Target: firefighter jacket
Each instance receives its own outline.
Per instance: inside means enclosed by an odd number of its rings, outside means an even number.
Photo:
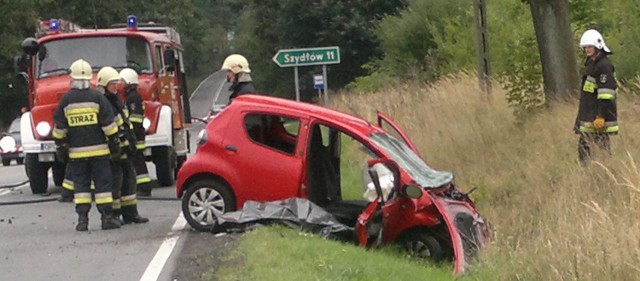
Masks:
[[[114,120],[118,128],[119,137],[120,141],[120,145],[123,150],[128,152],[122,154],[122,159],[126,159],[128,154],[132,155],[135,153],[135,149],[132,149],[136,141],[127,114],[125,113],[125,109],[124,105],[117,94],[107,92],[106,91],[104,95],[109,102],[114,113]]]
[[[579,108],[575,126],[576,133],[596,133],[617,134],[618,130],[617,115],[616,95],[617,84],[615,78],[613,65],[608,58],[606,53],[601,51],[595,59],[588,58],[585,63],[585,72],[582,79]],[[598,117],[603,117],[605,121],[605,128],[597,133],[593,126],[593,121]]]
[[[114,136],[118,131],[117,125],[114,121],[114,114],[109,103],[99,92],[89,89],[72,89],[62,97],[54,113],[54,120],[55,126],[53,132],[53,136],[58,140],[69,144],[69,160],[85,159],[95,157],[109,157],[110,152],[106,137]]]
[[[232,92],[229,98],[229,102],[230,102],[236,97],[242,94],[255,94],[256,92],[255,88],[252,82],[240,82],[235,84],[234,84],[228,89]]]
[[[137,141],[136,146],[139,151],[145,149],[145,130],[143,126],[144,114],[144,104],[140,95],[135,87],[132,87],[127,89],[125,96],[126,96],[126,109],[129,115],[129,119],[133,127],[133,131],[135,134]]]

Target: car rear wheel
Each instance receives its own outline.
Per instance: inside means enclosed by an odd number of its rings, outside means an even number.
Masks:
[[[4,159],[3,157],[2,161],[2,165],[4,166],[8,166],[10,165],[11,159]]]
[[[48,174],[47,174],[49,166],[47,163],[43,163],[38,161],[38,154],[27,154],[25,168],[28,173],[29,181],[31,189],[33,194],[42,194],[47,192],[48,184]]]
[[[413,257],[425,260],[436,263],[443,261],[444,257],[444,253],[442,247],[437,239],[427,233],[423,232],[414,232],[407,235],[401,240],[401,244],[404,249]]]
[[[24,164],[24,158],[19,158],[16,160],[18,165],[20,165]]]
[[[225,185],[210,179],[202,179],[190,184],[182,198],[182,211],[185,218],[191,227],[199,231],[214,231],[217,226],[217,216],[223,213],[235,210],[235,201],[229,188]]]

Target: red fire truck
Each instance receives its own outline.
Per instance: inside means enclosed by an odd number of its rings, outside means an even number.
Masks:
[[[28,98],[28,111],[21,116],[21,133],[26,169],[30,182],[31,189],[34,194],[46,192],[48,187],[48,169],[52,169],[53,178],[56,185],[61,185],[64,177],[65,164],[56,160],[54,142],[51,134],[53,125],[52,116],[59,100],[69,89],[70,80],[68,67],[76,60],[82,58],[92,65],[94,72],[92,84],[96,83],[96,72],[104,66],[111,66],[118,70],[128,67],[137,71],[139,75],[139,92],[144,101],[145,109],[144,126],[146,130],[146,145],[145,156],[156,165],[156,177],[160,185],[167,186],[174,184],[176,171],[186,159],[189,148],[189,137],[187,129],[191,120],[188,99],[182,47],[179,34],[171,27],[154,24],[138,24],[135,16],[128,16],[127,24],[105,29],[83,29],[71,23],[54,19],[42,22],[35,38],[27,38],[22,43],[24,54],[18,61],[19,78],[25,86]]]

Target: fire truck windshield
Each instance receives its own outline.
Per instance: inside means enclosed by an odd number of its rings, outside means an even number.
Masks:
[[[149,47],[146,41],[140,38],[119,36],[112,36],[110,37],[92,37],[72,38],[50,41],[44,44],[40,49],[38,57],[44,59],[36,61],[36,78],[42,78],[59,75],[68,74],[69,72],[68,68],[74,61],[81,58],[90,63],[94,71],[96,71],[105,66],[111,66],[118,70],[128,67],[133,69],[140,73],[152,73],[153,71],[151,55]]]

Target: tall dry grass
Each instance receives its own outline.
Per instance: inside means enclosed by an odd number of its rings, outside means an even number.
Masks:
[[[480,91],[474,76],[462,73],[444,78],[434,85],[410,84],[395,85],[377,93],[343,93],[331,99],[333,107],[375,121],[375,109],[384,112],[396,120],[414,141],[429,164],[438,169],[455,171],[457,185],[467,190],[474,186],[480,187],[473,195],[482,214],[490,221],[495,232],[495,241],[473,269],[475,278],[486,280],[640,280],[640,172],[636,161],[640,158],[639,137],[634,132],[640,132],[640,100],[620,92],[619,108],[621,135],[612,137],[613,157],[597,150],[592,161],[585,168],[577,162],[577,138],[572,129],[578,102],[555,105],[534,116],[521,125],[516,125],[512,112],[505,102],[505,91],[495,87],[490,99]]]

